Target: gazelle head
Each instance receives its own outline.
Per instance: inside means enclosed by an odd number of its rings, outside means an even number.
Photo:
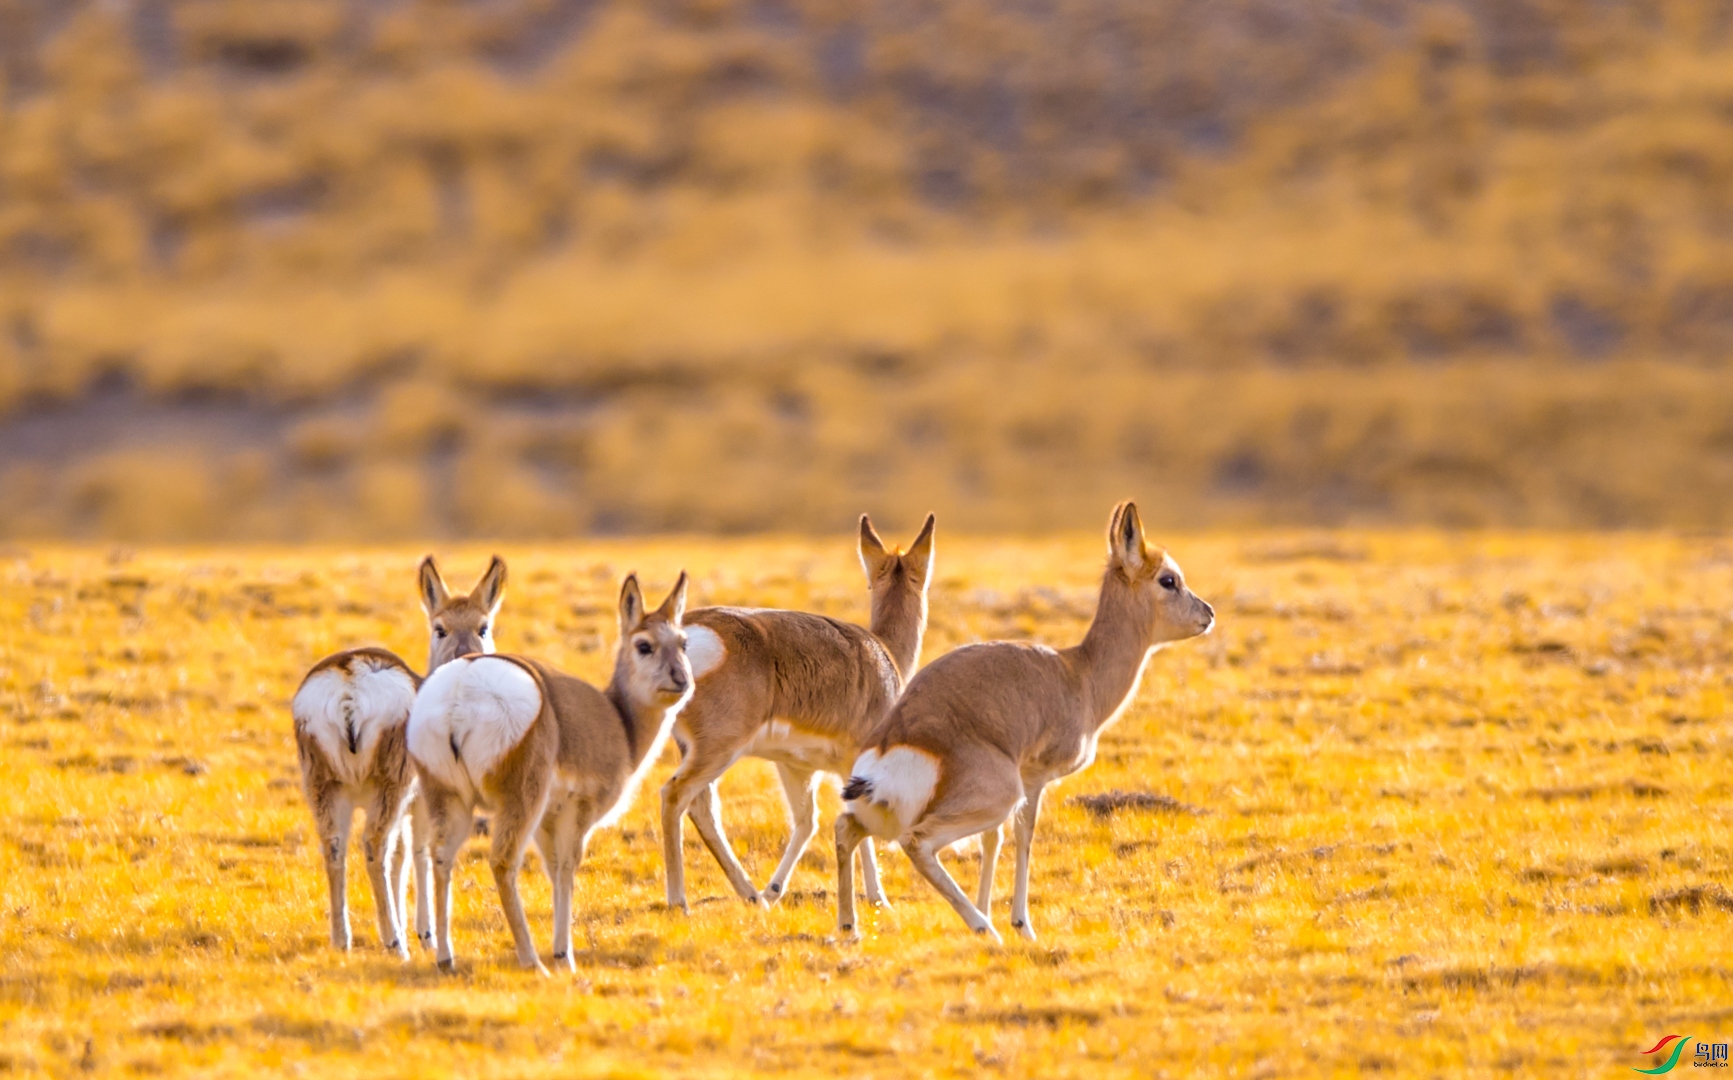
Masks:
[[[1134,503],[1127,501],[1115,507],[1108,529],[1109,575],[1129,587],[1133,603],[1152,615],[1152,645],[1177,641],[1207,633],[1213,628],[1215,617],[1213,609],[1190,590],[1178,565],[1165,550],[1147,545],[1140,518]]]
[[[872,604],[875,614],[884,606],[900,595],[916,597],[925,596],[933,566],[933,541],[936,518],[930,512],[921,530],[906,552],[900,549],[887,549],[865,513],[860,520],[859,556],[872,593]]]
[[[686,636],[681,626],[686,607],[688,578],[683,570],[674,588],[658,608],[648,610],[635,574],[629,574],[623,584],[619,601],[620,637],[614,679],[634,703],[672,709],[682,705],[692,692],[694,680],[686,652]]]
[[[451,595],[432,555],[422,561],[419,571],[419,587],[422,605],[429,621],[430,643],[427,675],[448,661],[469,654],[495,652],[494,621],[502,600],[507,566],[499,556],[494,556],[486,572],[467,595]]]

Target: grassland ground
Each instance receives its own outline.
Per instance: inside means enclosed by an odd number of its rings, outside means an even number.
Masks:
[[[305,667],[336,647],[377,640],[420,662],[426,643],[413,592],[413,550],[11,548],[0,562],[0,1072],[233,1075],[1005,1075],[1028,1076],[1623,1075],[1663,1033],[1733,1040],[1733,731],[1727,718],[1733,541],[1674,535],[1343,534],[1166,537],[1196,589],[1222,613],[1216,634],[1163,652],[1091,770],[1062,784],[1036,840],[1033,916],[1042,940],[993,948],[972,937],[894,850],[884,858],[892,910],[869,915],[861,944],[834,939],[829,790],[821,832],[780,908],[745,909],[689,831],[690,917],[663,910],[652,785],[617,829],[597,836],[577,881],[577,973],[540,980],[517,971],[478,844],[466,849],[454,921],[461,971],[440,977],[424,954],[404,965],[378,950],[361,875],[352,876],[357,950],[340,956],[326,942],[324,881],[301,795],[286,703]],[[613,600],[620,575],[636,567],[654,593],[689,567],[697,603],[784,605],[864,619],[865,592],[846,537],[821,540],[666,540],[504,548],[513,569],[498,640],[599,680],[611,661]],[[1073,642],[1092,612],[1101,541],[941,537],[926,657],[983,637]],[[769,768],[747,763],[725,778],[726,821],[749,869],[763,881],[787,831]],[[531,919],[545,951],[552,900],[532,854],[525,881]],[[486,548],[440,551],[454,580],[480,571]],[[975,855],[951,858],[969,888]]]

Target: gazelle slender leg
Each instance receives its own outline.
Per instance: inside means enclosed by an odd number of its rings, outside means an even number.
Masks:
[[[450,928],[452,892],[452,878],[456,857],[473,826],[472,810],[465,801],[449,794],[439,795],[429,794],[434,887],[432,893],[436,939],[436,955],[439,968],[445,971],[456,970]]]
[[[534,828],[542,814],[548,795],[545,788],[522,801],[506,802],[492,820],[492,844],[490,864],[503,910],[512,933],[520,966],[546,976],[547,972],[536,953],[518,887],[521,864]]]
[[[976,906],[982,913],[990,918],[994,874],[997,860],[1003,837],[1003,822],[980,833],[981,845],[981,854],[980,879],[977,892]]]
[[[414,868],[416,903],[415,919],[417,936],[423,948],[431,949],[435,947],[432,918],[434,887],[432,865],[434,832],[426,798],[419,793],[411,800],[408,841]]]
[[[576,860],[581,857],[581,839],[578,835],[575,809],[570,803],[545,813],[536,835],[536,842],[553,890],[553,912],[552,957],[556,964],[562,964],[570,970],[576,970],[571,954],[572,895]]]
[[[688,813],[705,845],[720,866],[739,897],[751,905],[758,905],[763,902],[750,877],[738,860],[726,835],[720,818],[721,802],[716,779],[712,780],[688,806]]]
[[[399,822],[394,819],[394,811],[400,802],[393,791],[377,794],[365,808],[366,818],[362,840],[364,860],[374,898],[382,947],[408,959],[407,944],[402,939],[399,915],[395,907],[390,869],[393,860]]]
[[[890,906],[882,890],[874,840],[869,836],[863,840],[859,849],[863,883],[863,888],[867,901],[875,907],[888,910]]]
[[[393,907],[399,938],[407,948],[409,909],[409,882],[411,866],[410,853],[414,842],[408,817],[405,811],[399,816],[389,848],[390,854],[386,875],[387,882],[391,890]]]
[[[683,816],[689,813],[704,843],[723,870],[738,895],[749,903],[759,903],[759,897],[748,876],[737,860],[720,825],[715,781],[733,761],[732,757],[720,757],[706,752],[702,746],[682,744],[683,757],[675,773],[662,788],[661,821],[668,907],[688,911],[683,860]]]
[[[554,960],[575,973],[576,968],[571,939],[575,874],[582,862],[587,840],[574,820],[569,826],[562,822],[564,833],[557,841],[562,847],[560,866],[554,885],[555,913],[556,923],[554,937]]]
[[[661,788],[661,837],[663,848],[666,904],[671,909],[688,910],[685,888],[683,852],[683,820],[685,809],[682,799],[687,797],[681,781],[681,773],[688,769],[692,752],[687,743],[681,742],[682,759],[674,774]]]
[[[561,873],[561,862],[556,834],[556,811],[551,809],[544,816],[534,833],[533,840],[538,851],[553,894],[553,955],[556,962],[563,958],[560,950],[561,900],[559,885]]]
[[[719,798],[714,783],[734,760],[732,756],[709,752],[701,745],[681,742],[682,759],[674,774],[662,788],[661,820],[667,903],[670,908],[689,910],[686,896],[683,849],[683,816],[689,814],[703,841],[724,872],[737,894],[749,903],[757,904],[760,897],[733,852],[720,825]]]
[[[788,880],[816,830],[817,812],[817,772],[784,764],[779,762],[776,766],[791,816],[791,834],[780,863],[764,891],[767,902],[773,905],[783,894]]]
[[[903,844],[916,870],[934,886],[973,931],[990,935],[996,943],[1003,941],[986,916],[978,910],[939,861],[932,841],[925,838],[910,838]]]
[[[838,931],[844,935],[857,936],[853,870],[854,851],[868,836],[867,830],[851,812],[845,811],[838,817],[835,828],[838,881]]]
[[[1012,925],[1025,938],[1032,941],[1037,939],[1029,920],[1028,906],[1029,876],[1032,844],[1042,793],[1042,787],[1034,787],[1028,791],[1026,799],[1016,812],[1014,825],[1016,846],[1015,884],[1012,911]]]
[[[333,947],[347,952],[352,946],[346,892],[346,857],[354,810],[353,804],[338,785],[333,784],[323,789],[313,803],[327,875],[330,898],[330,934]]]

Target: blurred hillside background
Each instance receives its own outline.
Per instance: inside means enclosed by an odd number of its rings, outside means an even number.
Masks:
[[[1733,517],[1733,1],[1704,0],[0,0],[0,535],[180,539],[370,539],[690,530],[839,530],[864,508],[912,523],[930,507],[959,530],[1095,528],[1113,499],[1135,493],[1160,528],[1270,524],[1728,527]]]

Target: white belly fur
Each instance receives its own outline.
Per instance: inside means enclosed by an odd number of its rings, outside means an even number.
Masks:
[[[789,765],[841,774],[848,768],[855,751],[835,738],[805,730],[781,719],[774,719],[759,728],[745,750],[746,754]]]

